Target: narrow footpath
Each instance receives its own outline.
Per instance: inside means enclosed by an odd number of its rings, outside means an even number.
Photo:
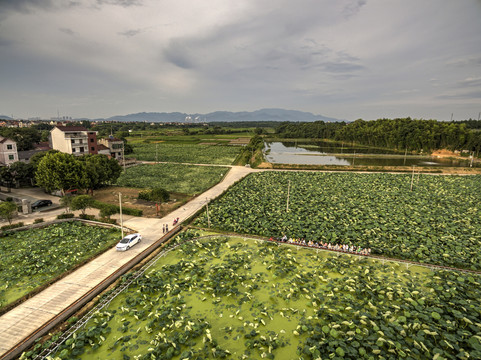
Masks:
[[[114,247],[88,263],[0,317],[0,359],[3,359],[7,352],[68,307],[117,270],[162,237],[162,224],[168,224],[171,228],[173,219],[179,218],[179,224],[202,208],[206,202],[219,196],[232,185],[250,173],[257,171],[249,168],[234,165],[222,181],[218,184],[161,219],[156,219],[137,217],[124,217],[123,225],[141,233],[143,238],[141,243],[135,246],[126,252],[117,252]],[[43,216],[45,220],[49,220],[47,216]]]

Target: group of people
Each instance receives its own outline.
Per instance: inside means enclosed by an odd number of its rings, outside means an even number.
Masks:
[[[167,233],[169,232],[168,225],[169,224],[164,224],[163,227],[163,234]]]
[[[169,229],[168,224],[163,224],[163,234],[165,234],[169,232]],[[176,218],[174,218],[173,222],[173,226],[174,226],[179,223],[180,218],[178,217]]]
[[[326,243],[311,240],[307,241],[302,238],[297,239],[295,238],[289,238],[285,235],[281,238],[276,238],[272,237],[268,240],[273,241],[277,241],[294,244],[305,246],[325,249],[353,253],[363,255],[371,255],[371,248],[363,248],[359,246],[350,245],[344,244],[333,244],[325,242]]]

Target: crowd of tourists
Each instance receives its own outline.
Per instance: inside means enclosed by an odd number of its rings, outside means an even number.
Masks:
[[[304,246],[311,247],[319,248],[337,251],[346,252],[363,255],[371,255],[371,248],[363,248],[359,246],[344,244],[333,244],[325,242],[321,242],[309,240],[307,241],[302,238],[288,238],[285,234],[283,237],[279,238],[272,237],[268,240],[273,241],[277,241]]]

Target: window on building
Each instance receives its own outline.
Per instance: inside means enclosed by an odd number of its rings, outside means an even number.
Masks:
[[[14,155],[9,155],[9,160],[14,160]]]
[[[13,149],[13,145],[11,144],[7,144],[7,150],[12,150]]]
[[[79,151],[82,152],[84,152],[84,147],[80,147]]]
[[[75,142],[75,140],[73,139],[71,139],[71,143],[74,144]]]
[[[72,153],[75,153],[76,152],[76,148],[72,148]]]
[[[92,138],[90,138],[90,142],[93,143],[94,141],[94,139]]]
[[[91,147],[91,151],[95,151],[95,147]]]

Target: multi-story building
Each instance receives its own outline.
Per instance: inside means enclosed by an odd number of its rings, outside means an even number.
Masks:
[[[18,154],[17,149],[16,142],[10,139],[0,136],[0,163],[4,165],[8,165],[14,162],[18,161]]]
[[[49,140],[51,148],[66,153],[75,155],[94,154],[98,154],[98,149],[96,133],[95,131],[91,131],[81,126],[72,126],[68,127],[62,126],[55,126],[50,132],[50,138]]]
[[[123,143],[123,141],[112,136],[107,137],[109,138],[101,139],[99,140],[99,144],[103,145],[109,148],[111,156],[119,160],[122,159]]]

